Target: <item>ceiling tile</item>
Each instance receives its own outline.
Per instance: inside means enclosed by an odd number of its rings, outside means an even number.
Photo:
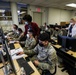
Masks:
[[[27,4],[40,6],[47,7],[52,7],[64,9],[75,10],[76,10],[75,8],[68,7],[64,6],[69,3],[76,3],[76,0],[2,0],[0,1],[5,1],[9,2],[7,1],[14,2],[20,3],[18,2],[22,3]]]

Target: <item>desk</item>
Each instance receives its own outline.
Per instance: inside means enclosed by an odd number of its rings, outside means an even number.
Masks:
[[[38,71],[31,61],[29,61],[28,63],[33,69],[34,71],[35,72],[30,75],[40,75]],[[16,60],[13,60],[15,66],[17,71],[17,75],[20,75],[20,68]],[[15,45],[15,49],[16,48],[22,47],[17,43],[13,45]],[[0,70],[0,75],[4,75],[3,71],[2,70],[1,68]],[[0,64],[0,68],[2,65],[3,64]],[[13,75],[15,74],[10,74]],[[25,55],[25,57],[26,57],[26,56]]]
[[[31,61],[29,61],[28,63],[33,69],[34,71],[35,72],[30,75],[41,75],[39,73]],[[20,75],[20,68],[17,62],[16,61],[15,59],[14,61],[13,61],[16,66],[17,71],[17,75]]]
[[[15,49],[21,47],[22,48],[19,43],[15,43],[15,45],[14,43]]]
[[[62,45],[53,45],[54,47],[59,49],[61,46]]]
[[[4,75],[3,71],[4,70],[0,69],[0,74],[3,75]],[[0,67],[4,66],[2,65],[4,64],[0,63]]]
[[[74,52],[70,50],[66,53],[76,58],[76,52]]]
[[[51,40],[55,41],[57,43],[57,42],[56,38],[55,40],[51,37]]]
[[[64,65],[64,66],[67,70],[69,74],[70,75],[76,75],[76,52],[70,51],[72,50],[67,51],[64,49],[65,50],[59,49],[59,45],[54,45],[55,50],[56,48],[57,54],[63,61]]]

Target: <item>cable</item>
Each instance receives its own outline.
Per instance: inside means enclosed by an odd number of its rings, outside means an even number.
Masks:
[[[0,69],[1,69],[5,66],[1,66]],[[6,63],[5,65],[7,65]]]

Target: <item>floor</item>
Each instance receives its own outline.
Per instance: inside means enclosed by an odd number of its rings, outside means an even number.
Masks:
[[[58,68],[57,66],[57,71],[55,75],[69,75],[66,71],[62,72],[61,70],[64,68]]]

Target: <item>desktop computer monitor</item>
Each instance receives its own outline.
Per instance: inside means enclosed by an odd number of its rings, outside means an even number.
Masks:
[[[0,27],[0,37],[4,40],[2,41],[4,44],[5,38],[4,33],[2,27]],[[1,45],[1,41],[0,43]]]
[[[68,37],[66,41],[66,48],[76,52],[76,39],[71,37]]]
[[[16,71],[12,58],[10,54],[10,48],[9,50],[8,45],[5,39],[5,45],[7,58],[10,65],[14,74],[17,75]]]
[[[63,36],[59,35],[57,37],[57,43],[60,45],[62,45],[62,37]]]
[[[0,36],[2,36],[3,40],[5,38],[4,35],[2,27],[0,27]]]
[[[7,43],[2,29],[1,33],[0,38],[1,36],[0,40],[2,41],[3,48],[6,53],[6,56],[8,57],[6,57],[9,63],[14,74],[17,75],[13,61],[11,56],[9,52],[10,52],[9,48],[8,47],[8,43]]]
[[[57,40],[59,45],[60,45],[64,48],[66,48],[66,42],[67,36],[64,36],[58,35]]]

